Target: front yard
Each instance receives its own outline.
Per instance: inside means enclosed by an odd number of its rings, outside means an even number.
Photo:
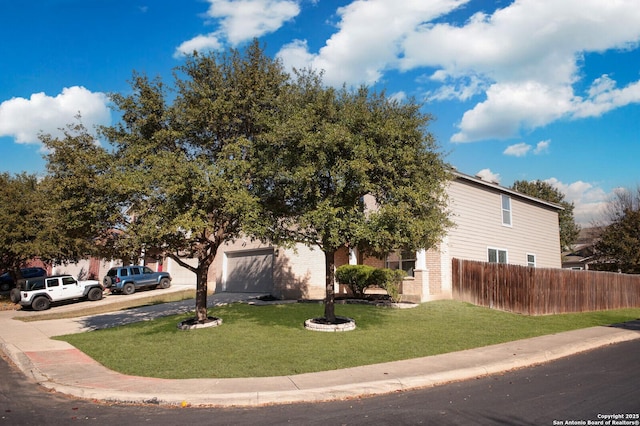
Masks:
[[[218,327],[186,331],[177,330],[177,323],[189,316],[181,315],[121,327],[59,337],[80,349],[107,367],[125,374],[173,379],[196,378],[256,377],[288,375],[327,370],[433,355],[581,328],[619,323],[640,318],[640,308],[600,312],[531,317],[492,310],[454,301],[440,301],[423,304],[413,309],[392,309],[363,305],[336,305],[336,314],[356,319],[357,330],[341,333],[327,333],[304,330],[304,320],[322,315],[323,305],[310,303],[261,306],[234,304],[213,309],[209,313],[223,319],[223,324]]]

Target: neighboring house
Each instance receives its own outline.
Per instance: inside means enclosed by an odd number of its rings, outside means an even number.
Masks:
[[[407,253],[393,253],[385,259],[365,258],[354,250],[341,250],[336,255],[336,265],[365,263],[377,267],[401,268],[409,273],[402,286],[403,300],[421,302],[452,297],[452,258],[490,262],[496,262],[547,268],[561,268],[561,260],[558,213],[562,208],[555,204],[538,199],[481,179],[454,171],[447,190],[449,201],[448,209],[454,225],[436,248]],[[325,295],[324,255],[322,251],[299,244],[293,249],[285,249],[245,238],[220,247],[218,255],[209,272],[209,289],[218,292],[254,292],[270,294],[280,298],[303,299],[323,299]],[[195,283],[196,275],[167,257],[163,261],[154,260],[145,263],[156,271],[161,268],[172,275],[173,283]],[[340,285],[336,290],[338,294],[346,294],[346,288]],[[108,269],[106,264],[101,264],[99,270]],[[195,260],[189,259],[189,263],[195,265]]]
[[[564,252],[562,255],[562,268],[577,270],[588,270],[592,268],[589,266],[597,262],[595,255],[594,245],[602,229],[597,227],[590,227],[581,229],[576,243],[572,246],[570,251]]]

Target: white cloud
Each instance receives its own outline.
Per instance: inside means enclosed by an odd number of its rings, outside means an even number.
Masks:
[[[290,57],[300,58],[305,57],[307,61],[304,67],[325,71],[325,83],[339,86],[344,83],[356,85],[361,83],[370,84],[377,82],[388,69],[398,68],[399,58],[403,50],[402,44],[408,33],[412,32],[421,24],[447,13],[470,0],[433,0],[429,1],[417,0],[357,0],[337,10],[337,14],[340,19],[337,25],[338,31],[328,39],[325,46],[316,54],[307,51],[303,55],[299,50],[302,46],[306,47],[305,41],[298,41],[292,45],[283,47],[279,55],[284,60]],[[295,56],[288,51],[292,48],[296,50]],[[285,65],[293,65],[285,61]]]
[[[71,123],[75,122],[75,118],[80,112],[84,126],[91,131],[95,125],[108,125],[111,119],[107,95],[98,92],[94,93],[81,86],[74,86],[69,88],[64,88],[61,93],[54,97],[48,96],[44,93],[36,93],[31,95],[29,99],[21,98],[14,98],[0,103],[0,136],[6,136],[13,137],[17,143],[39,143],[38,134],[42,132],[61,137],[60,129]]]
[[[483,169],[476,173],[476,176],[483,180],[490,182],[499,183],[500,183],[501,178],[500,174],[494,173],[489,169]]]
[[[451,141],[456,142],[468,142],[492,138],[504,139],[513,137],[519,134],[522,129],[530,130],[550,123],[567,114],[573,107],[572,101],[573,97],[571,86],[551,86],[534,80],[517,83],[497,83],[491,86],[486,94],[486,101],[479,103],[472,109],[464,113],[459,127],[461,131],[453,135]]]
[[[297,1],[287,0],[207,0],[210,4],[206,16],[216,21],[219,28],[214,32],[207,35],[199,35],[181,44],[176,50],[176,56],[192,53],[195,50],[216,50],[222,48],[222,39],[234,46],[263,35],[274,32],[280,28],[283,24],[296,16],[301,12]]]
[[[598,116],[617,108],[634,103],[640,103],[640,81],[632,83],[622,89],[617,89],[617,83],[606,75],[595,80],[589,90],[589,95],[588,99],[578,102],[573,113],[573,118],[580,118]]]
[[[372,84],[384,79],[385,72],[392,70],[406,71],[423,69],[431,75],[431,83],[442,85],[426,93],[429,100],[456,100],[467,101],[485,93],[485,98],[463,114],[452,142],[468,142],[486,139],[501,139],[517,137],[523,130],[539,128],[560,119],[574,119],[600,115],[629,103],[640,102],[640,81],[618,88],[606,75],[594,81],[591,89],[585,94],[575,94],[574,85],[582,78],[581,69],[586,53],[620,49],[636,48],[640,42],[640,9],[636,0],[517,0],[489,14],[477,13],[462,25],[432,22],[465,5],[469,0],[367,0],[357,0],[337,10],[337,30],[318,52],[310,52],[305,41],[297,41],[282,48],[279,55],[284,64],[325,70],[325,82],[335,85]]]
[[[574,216],[576,223],[584,227],[591,226],[597,220],[601,219],[603,213],[611,194],[606,193],[603,189],[586,182],[578,181],[568,184],[562,182],[555,178],[552,178],[544,180],[565,195],[565,200],[574,203]]]
[[[311,68],[314,58],[313,54],[309,53],[308,49],[307,42],[302,40],[296,40],[283,46],[277,54],[276,57],[282,61],[288,68],[301,70]]]
[[[539,141],[534,151],[534,154],[539,155],[548,152],[551,141],[550,140],[547,140],[543,141]]]
[[[477,76],[471,75],[467,80],[459,79],[452,84],[447,84],[442,86],[437,90],[432,93],[427,93],[427,98],[432,101],[455,100],[466,101],[474,96],[484,92],[486,89],[486,82]],[[440,80],[441,76],[436,74],[437,75],[432,76],[432,80]],[[450,79],[445,76],[443,81]]]
[[[523,142],[516,144],[508,146],[503,152],[504,155],[519,157],[524,157],[530,152],[536,155],[540,155],[548,152],[548,149],[550,144],[550,140],[538,142],[534,150],[531,145]]]
[[[439,24],[425,27],[408,35],[405,45],[406,49],[402,65],[406,69],[422,66],[437,67],[440,80],[445,75],[455,78],[470,75],[480,75],[493,82],[487,92],[487,99],[465,113],[459,125],[460,131],[452,137],[453,142],[463,142],[494,138],[510,138],[518,135],[522,129],[531,129],[543,126],[564,117],[575,118],[600,114],[629,102],[639,102],[639,82],[617,92],[609,82],[598,80],[586,101],[574,94],[573,85],[579,78],[579,64],[584,52],[597,52],[634,46],[640,41],[640,9],[634,0],[624,0],[606,3],[598,0],[520,0],[490,15],[478,14],[462,26]]]
[[[178,57],[186,54],[190,54],[195,51],[216,50],[221,49],[223,45],[215,34],[211,34],[207,35],[200,35],[193,38],[182,43],[176,50],[174,57]]]
[[[398,102],[402,102],[406,100],[407,99],[407,95],[404,91],[400,91],[392,94],[390,94],[389,99]]]
[[[522,143],[515,144],[507,147],[503,153],[505,155],[520,157],[526,156],[531,149],[531,145],[522,142]]]

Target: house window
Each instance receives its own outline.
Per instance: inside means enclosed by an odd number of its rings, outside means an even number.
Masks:
[[[536,258],[535,254],[527,254],[527,266],[531,267],[535,267],[536,265]]]
[[[502,224],[506,226],[512,226],[511,201],[511,197],[503,194],[501,195],[502,213]]]
[[[400,269],[404,270],[407,274],[407,276],[413,276],[416,262],[416,253],[409,251],[396,251],[388,255],[386,261],[386,267],[390,269]]]
[[[493,263],[507,263],[508,261],[507,254],[507,250],[488,248],[488,262]]]

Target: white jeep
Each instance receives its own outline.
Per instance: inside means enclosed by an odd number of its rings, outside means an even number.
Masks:
[[[48,309],[51,303],[75,299],[85,299],[94,301],[102,299],[103,293],[103,288],[100,282],[96,280],[79,281],[71,275],[56,275],[58,276],[40,277],[20,280],[17,287],[13,289],[10,294],[11,299],[14,303],[18,303],[24,307],[30,307],[34,310],[39,311]]]

